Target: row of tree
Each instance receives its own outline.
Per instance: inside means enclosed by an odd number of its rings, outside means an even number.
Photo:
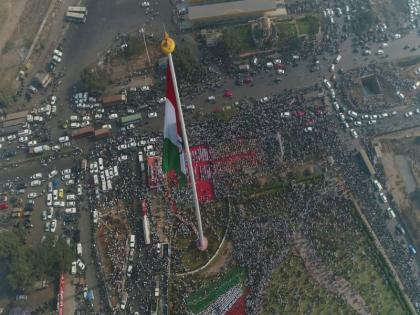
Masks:
[[[74,249],[68,245],[64,238],[55,239],[52,235],[48,236],[44,241],[34,248],[24,243],[24,237],[12,231],[0,232],[0,258],[7,266],[7,274],[6,279],[11,288],[15,290],[30,289],[35,281],[43,279],[57,279],[62,272],[68,272],[74,259]]]

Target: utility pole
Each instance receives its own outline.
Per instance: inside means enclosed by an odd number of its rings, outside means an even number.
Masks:
[[[139,31],[142,35],[145,47],[148,60],[149,66],[153,65],[151,63],[151,62],[147,46],[145,35],[145,30],[143,26]]]

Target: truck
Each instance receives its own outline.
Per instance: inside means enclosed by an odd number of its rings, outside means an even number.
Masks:
[[[46,151],[49,151],[51,149],[50,146],[46,145],[41,145],[39,146],[32,147],[29,149],[29,153],[32,154],[40,154]]]
[[[335,62],[333,63],[338,64],[339,63],[342,57],[341,55],[337,55],[336,59],[335,57]]]
[[[83,14],[86,16],[88,15],[88,11],[86,7],[82,6],[69,6],[67,11],[70,12],[78,13]]]
[[[65,17],[66,20],[70,22],[83,23],[87,22],[86,21],[86,15],[82,13],[78,13],[67,11]]]
[[[109,137],[111,134],[111,130],[108,128],[99,128],[101,129],[96,129],[94,132],[94,136],[96,140],[101,139],[107,137]]]
[[[89,137],[94,135],[94,128],[90,126],[86,127],[85,127],[77,129],[72,132],[72,138],[74,139],[78,139],[86,137]]]
[[[82,256],[82,245],[79,241],[79,244],[78,242],[76,246],[77,254],[78,256]]]

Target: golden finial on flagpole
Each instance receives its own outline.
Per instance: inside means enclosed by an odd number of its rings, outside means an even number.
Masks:
[[[161,43],[161,48],[162,52],[166,55],[168,55],[174,51],[175,49],[175,43],[173,39],[171,38],[167,32],[165,32],[164,37],[164,38]]]

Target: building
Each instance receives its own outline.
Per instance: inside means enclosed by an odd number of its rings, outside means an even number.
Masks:
[[[142,120],[142,116],[141,113],[138,113],[130,115],[122,117],[121,118],[121,124],[124,125],[130,124],[132,123],[136,123]]]
[[[104,107],[109,107],[117,105],[126,104],[127,102],[127,98],[125,94],[119,94],[115,95],[112,95],[103,97],[102,99],[102,103]]]
[[[188,13],[185,19],[187,23],[183,23],[186,25],[190,24],[192,27],[197,28],[211,26],[215,26],[218,24],[226,24],[244,22],[262,17],[266,14],[277,11],[277,5],[275,0],[243,0],[237,1],[224,2],[204,5],[188,6]]]

